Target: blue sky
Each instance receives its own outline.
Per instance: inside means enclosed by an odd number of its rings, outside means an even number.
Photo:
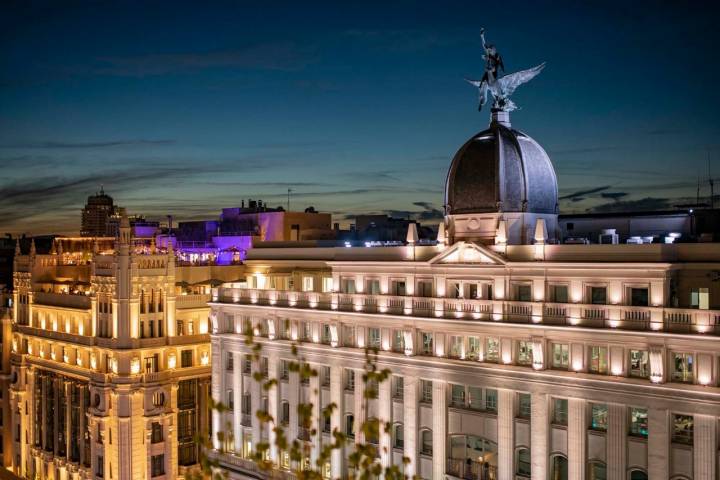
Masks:
[[[273,2],[270,8],[263,2],[9,2],[0,5],[0,232],[77,232],[84,199],[104,184],[107,192],[132,212],[160,219],[171,213],[177,219],[213,218],[222,207],[238,205],[243,198],[262,198],[272,205],[285,204],[288,187],[293,189],[292,208],[314,207],[335,213],[337,221],[355,213],[385,213],[431,219],[440,214],[445,173],[458,146],[488,124],[488,113],[476,111],[476,92],[461,79],[482,75],[479,28],[486,27],[488,40],[497,45],[509,72],[548,62],[545,71],[513,96],[522,110],[512,113],[513,126],[533,136],[549,153],[558,173],[562,212],[663,208],[695,199],[699,178],[707,198],[708,158],[714,175],[720,176],[720,95],[717,88],[718,7],[710,2]]]

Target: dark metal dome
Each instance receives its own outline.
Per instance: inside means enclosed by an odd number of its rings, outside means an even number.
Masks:
[[[556,175],[550,159],[542,147],[530,137],[510,127],[507,117],[499,122],[494,114],[490,127],[469,139],[458,151],[452,161],[446,181],[445,196],[446,214],[501,212],[525,212],[547,214],[557,214],[558,192]]]

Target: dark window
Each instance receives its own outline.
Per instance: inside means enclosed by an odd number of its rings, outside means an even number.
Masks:
[[[648,297],[648,288],[631,288],[631,306],[649,306]]]
[[[192,350],[183,350],[181,353],[181,367],[185,368],[188,367],[192,367],[193,363],[193,354]]]
[[[165,474],[164,463],[164,453],[159,455],[155,455],[151,457],[151,476],[154,477],[160,476]]]
[[[517,300],[520,301],[525,302],[529,302],[532,300],[531,297],[531,289],[530,285],[519,285],[517,288]]]
[[[590,287],[590,299],[592,304],[607,304],[607,292],[606,287]]]
[[[163,441],[163,430],[162,425],[158,422],[153,422],[151,432],[151,443],[155,444]]]

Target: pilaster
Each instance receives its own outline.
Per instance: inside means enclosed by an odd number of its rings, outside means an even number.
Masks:
[[[405,473],[408,478],[412,478],[418,473],[418,446],[417,442],[418,428],[418,378],[414,376],[405,376],[403,379],[403,400],[404,414],[403,418],[404,424],[404,456],[408,458],[409,462],[405,467]]]
[[[433,419],[433,429],[432,433],[433,443],[433,478],[440,479],[445,478],[447,457],[446,453],[447,437],[447,386],[446,382],[434,379],[432,383],[433,393],[433,401],[432,405]]]
[[[694,466],[694,480],[715,480],[716,476],[717,454],[717,420],[715,417],[706,415],[694,415],[694,439],[693,444]]]
[[[585,400],[576,398],[569,398],[568,404],[568,480],[584,480],[586,467],[586,449],[587,429],[586,406]]]
[[[626,471],[627,465],[627,411],[625,406],[620,404],[608,404],[608,427],[606,436],[607,462],[607,476],[608,480],[625,480],[627,475]]]
[[[544,479],[548,476],[549,442],[549,395],[542,393],[534,393],[531,398],[531,473],[533,478]]]
[[[670,464],[669,460],[670,456],[669,447],[670,443],[669,420],[669,411],[662,409],[650,408],[648,412],[648,477],[654,480],[667,480],[669,476]]]

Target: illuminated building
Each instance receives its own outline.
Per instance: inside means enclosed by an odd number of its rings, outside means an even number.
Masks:
[[[262,434],[254,411],[263,404],[288,429],[290,438],[307,438],[298,425],[296,407],[300,400],[315,404],[315,426],[322,434],[311,443],[313,457],[335,428],[361,440],[357,427],[364,418],[376,417],[394,426],[378,439],[382,464],[399,463],[403,454],[411,460],[404,472],[428,479],[612,479],[715,479],[717,474],[718,452],[720,325],[720,243],[561,244],[557,215],[557,182],[548,156],[532,138],[511,128],[507,112],[494,112],[490,128],[472,137],[453,158],[446,186],[446,217],[439,230],[437,245],[364,248],[256,248],[248,252],[245,283],[218,287],[211,304],[212,334],[212,396],[234,407],[228,413],[212,413],[215,432],[229,421],[235,438],[219,458],[234,479],[254,469],[246,455]],[[378,397],[364,410],[361,377],[365,347],[379,348],[379,366],[392,370],[392,380],[380,385]],[[304,386],[296,373],[287,371],[291,343],[301,341],[300,353],[321,375]],[[264,347],[261,362],[247,362],[243,331],[250,324]],[[349,448],[335,451],[325,473],[335,479],[346,476]],[[280,380],[278,386],[264,393],[250,373],[258,370]],[[319,409],[333,401],[340,407],[327,424],[319,419]],[[270,456],[283,468],[289,462],[274,448]]]
[[[207,403],[210,376],[207,302],[212,284],[239,278],[243,266],[177,265],[172,242],[166,242],[166,249],[156,245],[155,238],[134,238],[128,218],[121,209],[118,238],[56,238],[49,254],[39,254],[33,244],[28,252],[15,252],[13,359],[10,395],[12,415],[5,420],[13,436],[12,470],[21,477],[61,480],[74,479],[180,479],[198,460],[196,437],[208,426]]]

